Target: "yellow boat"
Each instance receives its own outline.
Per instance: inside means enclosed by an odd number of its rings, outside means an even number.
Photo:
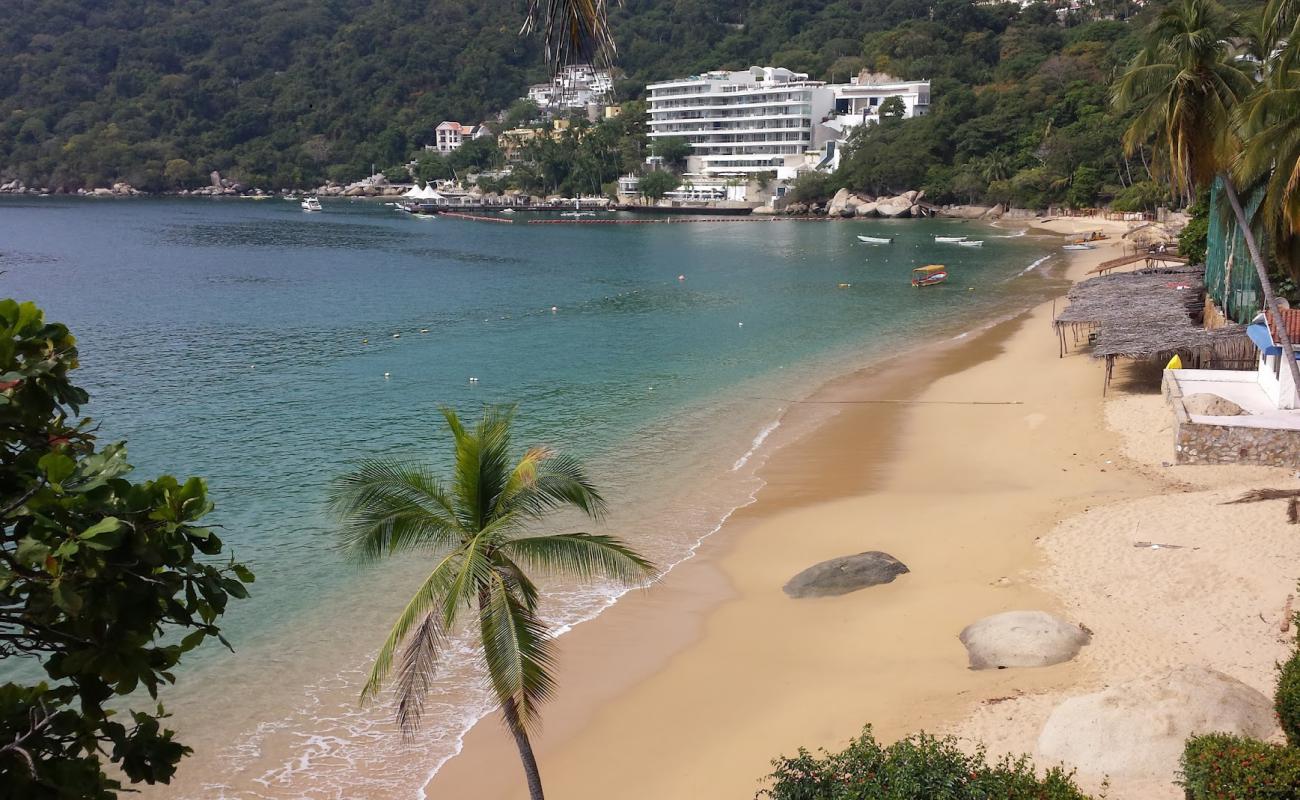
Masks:
[[[945,265],[927,265],[912,270],[911,286],[916,287],[920,287],[938,284],[947,281],[948,273]]]

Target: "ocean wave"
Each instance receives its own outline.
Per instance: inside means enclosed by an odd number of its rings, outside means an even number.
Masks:
[[[1033,262],[1020,272],[1021,275],[1029,273],[1048,260],[1051,256],[1051,254],[1041,257]]]
[[[746,465],[750,459],[762,445],[769,435],[779,427],[781,422],[779,417],[759,431],[752,441],[751,446],[734,464],[732,468],[733,472],[737,471]]]
[[[1000,235],[992,235],[988,238],[1018,238],[1026,236],[1028,231],[1026,227],[1012,234]]]

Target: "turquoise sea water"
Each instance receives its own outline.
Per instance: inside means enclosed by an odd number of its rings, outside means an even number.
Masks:
[[[669,566],[757,488],[747,452],[771,429],[784,405],[836,369],[966,330],[980,320],[1018,307],[1043,288],[1034,265],[1051,252],[1053,241],[952,221],[756,222],[588,226],[504,225],[410,218],[376,203],[327,203],[325,213],[308,215],[285,201],[99,201],[50,198],[0,201],[0,280],[7,295],[36,301],[80,338],[84,384],[104,440],[127,439],[139,477],[165,471],[207,477],[226,544],[258,574],[254,597],[231,610],[225,626],[240,652],[203,651],[174,695],[180,721],[202,717],[211,746],[196,757],[221,764],[192,796],[413,796],[437,746],[452,754],[464,725],[482,711],[469,673],[448,675],[446,697],[408,770],[390,769],[379,783],[348,783],[358,760],[389,752],[382,712],[370,711],[340,722],[336,696],[352,698],[364,657],[421,565],[417,561],[363,570],[340,558],[322,504],[323,488],[352,461],[371,454],[404,454],[442,463],[439,405],[470,414],[484,402],[518,402],[521,441],[551,443],[585,457],[600,477],[615,508],[609,525]],[[615,595],[607,589],[553,586],[552,617],[562,624],[594,614]],[[945,286],[914,290],[907,283],[912,266],[946,262],[954,276]],[[958,231],[986,241],[979,249],[935,244],[931,236]],[[896,236],[893,246],[870,246],[855,240],[860,233]]]

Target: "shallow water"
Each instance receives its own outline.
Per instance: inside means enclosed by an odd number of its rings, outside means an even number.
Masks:
[[[603,528],[624,536],[665,567],[678,561],[761,486],[754,474],[783,407],[838,369],[959,333],[1040,293],[1054,241],[950,221],[754,222],[611,226],[502,225],[410,218],[377,204],[337,202],[310,216],[284,201],[101,201],[51,199],[0,201],[0,278],[11,297],[35,300],[79,337],[85,385],[104,441],[126,438],[140,477],[166,471],[207,477],[226,544],[258,574],[252,599],[234,606],[224,622],[237,654],[209,648],[196,655],[167,701],[197,755],[182,767],[180,785],[152,795],[206,797],[411,797],[436,765],[456,752],[460,736],[487,704],[466,642],[434,692],[424,730],[413,742],[397,736],[386,708],[357,708],[355,695],[374,647],[426,563],[416,556],[362,569],[339,556],[321,500],[326,483],[359,457],[387,453],[447,464],[439,405],[471,414],[485,402],[518,402],[520,443],[550,443],[586,458],[614,508]],[[597,613],[618,595],[617,587],[552,584],[546,611],[559,628]],[[946,262],[953,276],[948,284],[919,291],[907,285],[912,266]],[[932,235],[957,231],[986,239],[983,249],[934,244]],[[894,245],[872,246],[855,240],[860,233],[896,236]]]

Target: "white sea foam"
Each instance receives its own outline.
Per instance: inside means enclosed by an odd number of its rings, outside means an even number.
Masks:
[[[732,472],[737,471],[746,465],[752,456],[757,452],[769,435],[777,429],[780,425],[780,419],[778,418],[759,431],[752,441],[751,446],[748,451],[737,460],[732,467]]]
[[[1020,274],[1026,274],[1032,271],[1044,263],[1051,258],[1051,254],[1039,258],[1033,262],[1023,270],[1022,270]]]
[[[1027,235],[1028,228],[1025,228],[1011,234],[1001,235],[993,235],[988,238],[1019,238]]]

